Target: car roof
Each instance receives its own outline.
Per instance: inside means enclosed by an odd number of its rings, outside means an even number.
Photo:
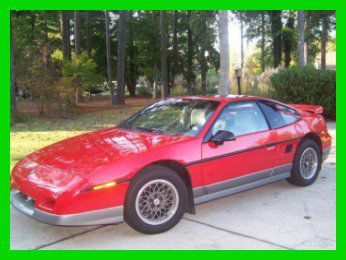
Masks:
[[[198,100],[205,100],[216,101],[224,103],[227,103],[231,101],[253,100],[260,100],[258,99],[265,100],[272,100],[264,97],[253,96],[247,95],[229,95],[225,96],[215,95],[208,95],[202,96],[196,95],[198,96],[182,96],[172,97],[175,98],[185,99]]]

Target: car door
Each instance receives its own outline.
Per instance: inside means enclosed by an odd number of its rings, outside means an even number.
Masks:
[[[270,145],[271,141],[276,139],[276,131],[271,130],[259,106],[256,101],[241,101],[239,102],[233,102],[225,106],[210,128],[205,137],[202,144],[202,172],[204,187],[203,192],[209,194],[232,188],[236,186],[253,182],[269,177],[277,159],[276,145]],[[229,141],[225,142],[221,145],[217,145],[209,140],[218,130],[224,130],[232,132],[237,138],[233,141]]]

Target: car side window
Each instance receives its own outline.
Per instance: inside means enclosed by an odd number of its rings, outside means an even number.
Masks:
[[[268,125],[264,116],[256,102],[252,101],[242,102],[232,103],[228,105],[224,108],[219,116],[214,123],[211,129],[211,134],[214,135],[217,131],[221,130],[225,130],[231,132],[236,136],[248,134],[262,131],[269,130]]]
[[[295,122],[300,119],[300,115],[297,111],[293,109],[275,102],[269,101],[259,101],[260,105],[268,120],[271,128],[273,129],[277,128],[294,123]]]

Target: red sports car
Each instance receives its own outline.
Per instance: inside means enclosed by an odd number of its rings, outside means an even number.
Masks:
[[[185,212],[195,214],[195,205],[218,198],[284,179],[293,184],[303,186],[311,185],[318,176],[323,161],[329,154],[332,141],[322,114],[323,108],[319,106],[286,104],[266,98],[249,96],[206,96],[170,98],[146,107],[115,127],[89,133],[58,142],[35,152],[22,159],[14,168],[11,175],[11,204],[21,212],[40,221],[51,224],[67,226],[109,224],[125,221],[133,228],[144,233],[156,233],[165,231],[177,224]]]

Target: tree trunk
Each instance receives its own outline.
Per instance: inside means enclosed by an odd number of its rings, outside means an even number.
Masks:
[[[136,95],[137,71],[137,65],[136,61],[138,56],[136,50],[136,48],[134,44],[135,39],[133,34],[135,29],[130,22],[129,24],[128,22],[128,26],[127,47],[127,53],[126,70],[125,75],[126,73],[127,88],[130,95],[132,97]],[[127,16],[132,17],[133,13],[129,11]]]
[[[310,20],[311,18],[308,11],[306,11],[305,14],[305,32],[304,36],[305,44],[305,63],[306,65],[310,65],[311,64],[310,57],[310,29]]]
[[[111,49],[110,43],[109,24],[109,18],[108,11],[105,11],[105,18],[106,44],[107,65],[108,79],[108,85],[110,89],[111,97],[111,104],[114,105],[116,104],[116,101],[114,93],[114,87],[112,77],[112,67],[111,60],[110,47]]]
[[[158,65],[157,54],[158,50],[157,46],[158,38],[158,32],[157,28],[158,20],[157,12],[156,11],[152,11],[152,52],[153,66],[152,75],[153,83],[152,87],[153,91],[153,99],[157,99],[159,97],[158,88],[158,68],[157,63]]]
[[[153,99],[157,99],[159,97],[158,88],[158,72],[157,65],[155,62],[153,69]]]
[[[243,31],[243,21],[242,14],[240,14],[240,28],[241,26],[240,30],[241,28],[240,32],[241,48],[241,63],[240,67],[243,68],[244,62],[244,46]]]
[[[228,28],[228,11],[219,11],[219,17],[218,26],[219,30],[220,52],[220,67],[219,88],[219,94],[222,96],[227,96],[229,93],[229,85],[230,81],[229,72],[230,68],[229,59],[229,49]]]
[[[178,71],[178,65],[179,61],[178,54],[178,16],[178,11],[174,11],[173,32],[173,88],[175,88],[176,87],[177,79],[176,79]]]
[[[14,65],[14,50],[13,31],[13,26],[12,17],[13,13],[11,11],[10,16],[10,59],[10,112],[12,113],[16,111],[16,97],[15,84]]]
[[[261,72],[264,72],[265,68],[265,11],[262,11],[261,14],[261,62],[260,60],[261,66]]]
[[[305,16],[304,11],[297,11],[298,25],[297,23],[298,31],[298,62],[299,66],[303,66],[305,65],[304,52],[304,46],[305,40],[304,42],[305,32]]]
[[[305,64],[307,65],[311,65],[310,57],[310,53],[309,42],[306,42],[305,47]]]
[[[327,15],[323,14],[322,21],[321,41],[321,69],[325,70],[326,68],[326,49],[328,34],[328,19]]]
[[[200,14],[200,22],[201,26],[200,37],[200,42],[201,46],[200,53],[200,60],[201,80],[201,89],[204,96],[206,93],[206,76],[208,68],[207,69],[206,55],[205,57],[206,48],[207,42],[206,44],[207,34],[207,22],[205,16],[204,18],[204,13],[203,10]]]
[[[89,19],[90,12],[88,11],[86,11],[85,21],[86,27],[86,47],[87,55],[90,59],[91,58],[92,52],[91,36],[90,23],[90,17]]]
[[[286,23],[286,29],[284,32],[283,36],[284,54],[285,64],[285,68],[288,68],[290,64],[291,60],[291,56],[293,44],[293,38],[294,24],[294,20],[293,11],[289,11],[289,16]]]
[[[275,68],[281,65],[282,57],[282,26],[281,15],[281,11],[277,10],[273,10],[272,12],[271,10],[271,30],[273,46],[273,63]]]
[[[168,46],[167,39],[167,12],[165,11],[160,11],[160,18],[161,38],[161,75],[162,87],[161,92],[162,98],[164,98],[168,97],[168,80],[167,61],[167,55],[168,57],[167,50],[167,44]]]
[[[81,53],[81,36],[80,19],[80,11],[75,11],[74,14],[74,28],[75,46],[75,52],[78,57]]]
[[[71,55],[70,36],[70,22],[68,16],[68,11],[61,11],[60,14],[60,22],[62,39],[62,43],[63,57],[68,60],[71,60]]]
[[[192,32],[190,24],[191,16],[191,11],[187,11],[186,19],[186,23],[187,29],[186,27],[187,33],[187,92],[188,94],[192,94],[193,90],[192,91],[193,85],[193,60]]]
[[[136,91],[137,75],[137,66],[134,62],[135,57],[131,57],[133,58],[130,58],[130,63],[129,74],[130,74],[128,82],[128,90],[131,97],[135,96],[136,95]]]
[[[116,103],[119,104],[125,104],[125,61],[126,29],[126,20],[127,12],[125,11],[120,11],[119,21],[118,42],[118,48],[117,53],[118,57],[117,68],[117,84]]]
[[[76,56],[79,56],[81,53],[81,37],[80,18],[80,11],[75,11],[74,14],[74,28],[75,52]],[[83,102],[83,97],[82,90],[79,86],[76,91],[76,103]]]

